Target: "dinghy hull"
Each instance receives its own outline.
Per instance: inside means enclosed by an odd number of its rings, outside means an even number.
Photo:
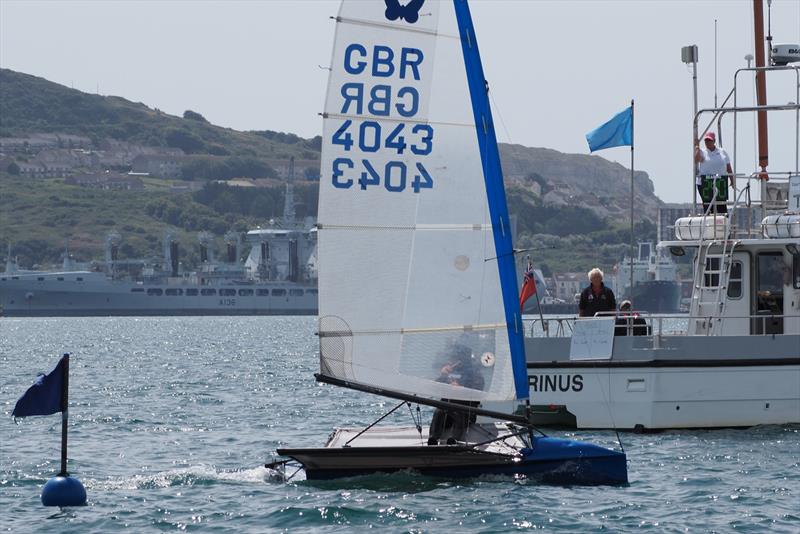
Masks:
[[[466,445],[426,446],[335,447],[279,449],[278,454],[292,458],[302,464],[308,480],[323,480],[402,471],[416,472],[428,476],[452,478],[467,478],[489,475],[526,476],[537,482],[549,484],[578,485],[624,485],[628,483],[626,454],[578,441],[549,438],[535,438],[533,447],[519,449],[517,454],[506,454],[481,450],[478,446]]]

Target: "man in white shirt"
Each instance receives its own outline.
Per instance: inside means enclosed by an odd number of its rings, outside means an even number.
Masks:
[[[728,155],[725,150],[716,146],[716,137],[714,132],[707,132],[704,137],[705,149],[701,149],[697,142],[695,151],[695,160],[698,165],[698,175],[696,179],[697,188],[703,202],[704,211],[707,212],[714,194],[715,182],[716,188],[715,213],[727,213],[728,188],[725,182],[725,176],[729,177],[731,187],[735,190],[735,179]]]

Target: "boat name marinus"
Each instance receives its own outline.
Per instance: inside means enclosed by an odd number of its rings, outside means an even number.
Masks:
[[[571,375],[572,374],[562,375],[547,375],[542,374],[538,375],[529,375],[529,383],[532,392],[546,392],[550,391],[554,392],[558,391],[565,392],[572,390],[574,392],[579,392],[583,390],[583,376],[579,374]]]

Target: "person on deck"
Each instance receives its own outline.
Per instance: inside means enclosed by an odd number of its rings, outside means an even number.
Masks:
[[[714,196],[714,184],[717,180],[717,192],[714,209],[716,213],[723,214],[727,213],[728,187],[724,176],[729,178],[731,187],[735,191],[735,179],[728,154],[724,149],[716,146],[716,136],[714,132],[707,132],[704,137],[705,149],[699,147],[699,142],[695,142],[695,161],[698,165],[698,174],[696,178],[696,185],[703,203],[704,213],[708,211],[709,206]]]
[[[628,300],[623,300],[619,308],[620,312],[615,322],[614,336],[628,336],[629,326],[632,336],[639,336],[648,335],[649,328],[645,319],[635,313],[632,313],[632,303]]]
[[[588,274],[590,285],[581,292],[579,304],[579,315],[582,317],[592,317],[601,312],[612,312],[616,311],[616,303],[614,294],[612,290],[604,285],[603,281],[604,273],[598,268],[593,268]]]
[[[442,367],[436,381],[472,389],[482,390],[484,386],[484,381],[470,347],[460,343],[455,343],[447,362]],[[457,440],[464,440],[469,424],[475,422],[476,416],[465,411],[448,411],[437,407],[431,421],[429,433],[428,445],[438,445],[445,431],[450,430],[450,436],[447,440],[448,445],[455,444]],[[441,399],[454,404],[461,404],[467,407],[478,407],[480,402]]]

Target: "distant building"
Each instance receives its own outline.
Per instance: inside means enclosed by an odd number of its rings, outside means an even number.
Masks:
[[[315,159],[300,159],[294,158],[294,177],[295,181],[313,180],[319,180],[320,161]],[[290,177],[291,159],[272,159],[266,161],[277,173],[278,177],[285,180]]]
[[[182,167],[185,156],[140,154],[133,159],[132,164],[132,172],[139,173],[147,173],[152,176],[163,178],[180,178],[182,174]]]
[[[580,293],[584,286],[588,284],[586,273],[576,273],[554,273],[551,279],[552,282],[549,286],[550,294],[556,298],[569,302],[574,302],[574,298],[576,294]]]
[[[65,184],[108,190],[144,190],[144,182],[137,176],[132,176],[125,174],[109,172],[102,173],[82,174],[69,177],[65,179]]]

